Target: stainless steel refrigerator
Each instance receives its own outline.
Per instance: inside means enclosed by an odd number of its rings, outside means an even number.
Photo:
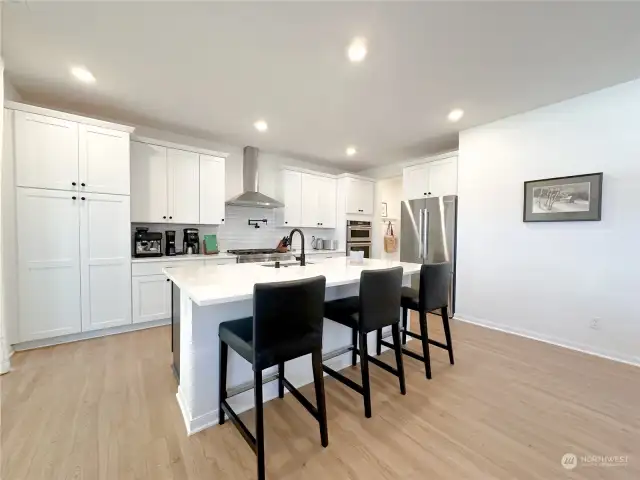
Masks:
[[[400,260],[404,262],[429,264],[434,263],[449,262],[451,266],[451,277],[449,299],[449,313],[452,317],[455,309],[456,238],[457,230],[457,195],[403,201],[401,207]],[[419,275],[414,275],[412,279],[412,285],[414,289],[419,289]]]

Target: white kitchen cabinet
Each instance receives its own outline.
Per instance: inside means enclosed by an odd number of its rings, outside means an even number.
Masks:
[[[321,226],[320,217],[321,217],[320,210],[321,206],[319,206],[317,177],[314,175],[303,173],[302,176],[300,204],[301,206],[301,226],[306,227],[318,228]]]
[[[374,201],[374,183],[371,181],[354,178],[347,178],[346,203],[346,213],[350,213],[368,215],[373,215]]]
[[[15,150],[16,182],[17,186],[66,190],[77,189],[78,179],[78,123],[57,118],[20,111],[15,111],[14,119],[15,133]]]
[[[129,207],[129,196],[88,193],[80,195],[80,254],[82,310],[82,331],[86,331],[131,324],[131,257]]]
[[[282,175],[282,194],[284,206],[281,210],[281,225],[289,227],[297,227],[302,226],[302,173],[297,171],[289,170],[283,170]]]
[[[171,283],[167,277],[163,274],[156,275],[138,276],[132,278],[133,319],[133,323],[141,323],[149,321],[166,319],[171,317]]]
[[[335,228],[336,224],[336,187],[337,181],[333,178],[321,176],[316,176],[315,181],[315,186],[317,197],[317,217],[320,228]]]
[[[130,150],[129,133],[90,125],[79,124],[79,174],[78,179],[81,192],[87,192],[129,195],[130,185]]]
[[[17,188],[17,198],[18,280],[19,288],[19,342],[21,342],[81,332],[81,300],[79,244],[80,200],[76,193],[43,189]]]
[[[225,159],[223,158],[200,154],[199,159],[199,223],[212,225],[224,223],[225,213]]]
[[[168,148],[167,153],[168,177],[168,210],[169,222],[180,224],[199,224],[199,214],[200,200],[199,191],[200,187],[199,178],[199,157],[198,153]]]
[[[155,223],[166,222],[168,217],[167,210],[168,201],[167,194],[167,148],[136,141],[131,141],[131,221],[143,223],[148,222]]]
[[[457,157],[451,157],[443,159],[403,168],[403,198],[408,199],[412,199],[444,196],[457,194]]]

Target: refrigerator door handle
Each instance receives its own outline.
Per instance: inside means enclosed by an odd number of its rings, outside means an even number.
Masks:
[[[426,260],[428,257],[428,241],[429,219],[429,213],[427,209],[425,209],[424,212],[424,226],[422,242],[423,248],[423,258]]]
[[[422,241],[423,237],[423,211],[421,208],[419,211],[419,218],[418,237],[419,245],[418,254],[418,258],[422,258],[423,252],[423,245]]]

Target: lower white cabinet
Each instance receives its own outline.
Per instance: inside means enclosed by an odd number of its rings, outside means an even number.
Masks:
[[[76,193],[56,190],[17,188],[17,209],[19,310],[18,335],[21,342],[81,332],[81,299],[79,242],[80,202]]]
[[[17,188],[18,277],[19,289],[19,341],[23,342],[128,324],[131,320],[129,196],[26,188]]]
[[[171,283],[167,277],[161,273],[157,275],[152,275],[133,277],[132,282],[133,314],[133,323],[140,323],[149,321],[165,319],[171,317]]]

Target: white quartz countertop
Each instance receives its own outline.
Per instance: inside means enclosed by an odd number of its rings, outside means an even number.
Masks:
[[[402,266],[406,275],[418,273],[422,265],[388,260],[366,259],[361,263],[352,263],[348,257],[338,257],[302,267],[298,265],[281,268],[266,267],[259,263],[252,263],[202,266],[197,265],[166,269],[162,272],[183,291],[199,306],[205,306],[246,300],[252,298],[255,283],[269,283],[304,279],[324,274],[327,281],[326,287],[331,287],[359,282],[362,270],[381,269]]]
[[[203,260],[230,259],[234,259],[238,256],[223,252],[216,254],[190,254],[192,255],[184,254],[173,256],[171,256],[132,258],[132,263],[160,262]]]

